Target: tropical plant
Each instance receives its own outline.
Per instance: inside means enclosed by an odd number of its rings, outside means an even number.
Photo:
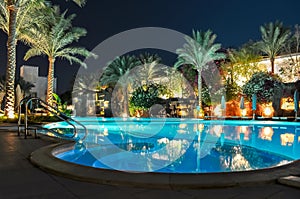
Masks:
[[[5,76],[0,76],[0,92],[4,92],[5,90]]]
[[[216,37],[216,35],[209,30],[205,32],[193,31],[192,38],[186,35],[185,39],[187,43],[182,48],[175,50],[178,55],[178,60],[175,65],[176,68],[184,64],[190,65],[197,70],[198,74],[198,105],[201,111],[202,107],[202,78],[201,76],[204,69],[208,68],[208,64],[216,60],[224,59],[226,54],[217,52],[221,48],[221,44],[214,44]]]
[[[53,99],[54,97],[53,103],[57,105],[56,106],[58,110],[59,111],[67,115],[68,116],[70,116],[72,111],[68,109],[67,108],[68,105],[67,102],[65,102],[63,103],[60,97],[55,93],[53,93]]]
[[[252,96],[255,93],[257,97],[257,101],[261,103],[266,103],[271,102],[274,96],[274,91],[282,88],[282,84],[280,79],[275,75],[271,73],[263,72],[258,72],[253,74],[252,78],[243,86],[243,92],[250,100]]]
[[[25,30],[33,24],[31,23],[39,23],[38,18],[34,17],[37,14],[41,14],[38,10],[41,6],[44,7],[46,1],[42,0],[0,0],[0,28],[8,35],[7,46],[7,57],[6,80],[6,95],[5,114],[6,116],[14,114],[14,93],[15,81],[16,59],[16,48],[17,42],[20,38],[21,35],[20,30]],[[81,7],[85,4],[86,0],[72,0]]]
[[[82,28],[72,26],[72,21],[75,17],[74,13],[73,15],[66,16],[66,11],[60,15],[60,11],[58,7],[54,7],[50,9],[44,9],[48,14],[47,18],[45,23],[40,24],[36,24],[35,28],[31,28],[23,34],[23,38],[31,48],[27,51],[24,57],[24,60],[28,60],[30,58],[35,56],[46,55],[48,59],[49,64],[48,69],[48,76],[47,95],[46,100],[49,105],[52,105],[53,99],[54,68],[56,59],[59,58],[68,60],[71,64],[75,63],[79,64],[84,67],[86,67],[86,65],[78,56],[85,58],[91,56],[96,57],[96,55],[90,52],[86,49],[82,47],[71,47],[70,45],[75,42],[76,42],[82,37],[86,35],[86,30]]]
[[[141,53],[137,58],[140,62],[142,64],[149,64],[154,62],[159,63],[161,62],[161,57],[158,56],[158,54],[152,54],[148,52],[143,52],[145,53]]]
[[[135,110],[149,110],[151,106],[152,106],[159,103],[161,99],[160,97],[164,95],[172,95],[170,90],[168,90],[165,86],[158,84],[154,83],[148,84],[150,85],[145,84],[134,90],[130,99],[130,107]]]
[[[156,78],[159,78],[165,76],[165,73],[166,67],[158,63],[162,62],[161,61],[161,58],[156,54],[151,54],[147,52],[144,52],[137,57],[137,61],[138,60],[140,65],[138,66],[131,72],[134,79],[135,84],[139,86],[143,83],[148,84]]]
[[[264,71],[267,69],[261,68],[257,65],[261,59],[261,57],[255,48],[255,46],[250,44],[246,44],[241,48],[237,50],[233,49],[230,49],[226,52],[228,52],[228,61],[224,62],[221,66],[224,75],[224,79],[230,84],[239,83],[237,84],[242,85],[249,81],[252,76],[255,72]]]
[[[134,75],[129,74],[133,68],[139,65],[140,65],[140,61],[134,56],[127,55],[125,56],[116,57],[113,61],[109,63],[107,67],[104,71],[102,76],[100,80],[100,85],[103,86],[117,87],[116,90],[121,87],[122,96],[123,94],[124,99],[119,99],[119,101],[123,103],[122,113],[118,113],[128,116],[128,89],[131,85],[135,79]]]
[[[8,35],[7,44],[7,57],[6,80],[6,92],[5,97],[6,101],[5,108],[5,116],[12,116],[14,112],[14,106],[15,98],[14,93],[15,81],[16,59],[16,46],[18,41],[22,35],[20,31],[24,31],[31,26],[33,21],[32,19],[34,14],[39,13],[37,10],[44,6],[44,0],[0,0],[0,28]],[[34,23],[40,23],[37,18]]]
[[[290,34],[290,30],[287,28],[285,28],[281,22],[276,21],[275,23],[271,22],[262,26],[260,26],[261,35],[262,39],[261,41],[257,43],[258,48],[269,57],[271,64],[271,72],[274,73],[274,66],[275,58],[281,51],[282,50],[285,43],[289,38]]]
[[[35,85],[30,82],[26,81],[21,77],[20,76],[17,80],[16,78],[16,84],[20,85],[20,87],[24,95],[27,96],[30,92],[31,88],[35,87]]]

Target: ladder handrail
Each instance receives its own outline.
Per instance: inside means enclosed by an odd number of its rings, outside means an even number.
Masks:
[[[77,142],[82,143],[85,138],[87,137],[87,132],[88,134],[87,128],[81,123],[66,115],[62,112],[60,111],[56,108],[50,105],[46,102],[39,98],[35,97],[30,97],[32,98],[25,98],[21,100],[19,108],[19,112],[18,129],[19,131],[19,127],[21,124],[21,105],[25,102],[23,101],[27,100],[25,106],[25,114],[24,118],[25,132],[25,138],[27,137],[28,121],[28,106],[30,102],[34,101],[34,100],[38,102],[38,104],[43,106],[43,108],[49,111],[57,117],[62,120],[66,122],[74,128],[74,133],[72,137],[68,137],[68,138],[72,138],[77,137],[78,133],[77,130],[76,125],[74,125],[71,121],[82,127],[83,127],[85,133],[83,137],[78,140]],[[18,130],[18,134],[19,136],[19,132]],[[60,135],[60,137],[64,137],[62,136]]]
[[[28,97],[26,97],[22,99],[19,104],[18,109],[18,136],[20,136],[20,132],[21,120],[21,113],[22,109],[21,111],[22,104],[23,104],[25,100],[28,100]]]

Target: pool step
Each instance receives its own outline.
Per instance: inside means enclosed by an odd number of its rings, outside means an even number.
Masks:
[[[291,186],[300,188],[300,177],[298,176],[285,176],[287,177],[282,177],[278,179],[278,182],[281,184]]]

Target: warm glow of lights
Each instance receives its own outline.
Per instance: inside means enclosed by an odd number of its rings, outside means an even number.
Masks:
[[[180,110],[178,113],[179,116],[187,116],[187,112],[183,110]]]
[[[160,98],[165,99],[169,99],[169,95],[165,94],[165,95],[160,96]]]
[[[129,116],[125,113],[123,113],[122,116],[124,118],[128,117]]]
[[[109,107],[109,101],[104,101],[104,107],[107,108]]]
[[[194,131],[197,131],[202,132],[204,128],[204,124],[195,124],[194,127]]]
[[[14,119],[15,118],[14,111],[10,110],[8,113],[8,118],[10,119]]]
[[[272,139],[272,137],[274,133],[274,131],[272,127],[263,127],[260,132],[259,137],[264,140],[268,140],[271,141]]]
[[[271,108],[272,107],[265,107],[264,110],[264,115],[267,116],[271,116],[272,112],[273,112]]]
[[[249,127],[247,126],[239,126],[237,129],[238,134],[239,132],[239,139],[242,140],[249,140],[249,129],[248,131]]]
[[[294,140],[294,134],[290,133],[284,133],[286,134],[282,134],[280,135],[281,143],[282,146],[291,146],[293,144]]]
[[[286,97],[288,98],[282,98],[281,101],[281,109],[285,110],[289,110],[290,111],[294,110],[294,100],[290,97]]]
[[[194,110],[194,116],[197,118],[204,118],[204,111],[203,110],[199,110],[199,106],[198,105],[197,109]]]
[[[176,132],[180,134],[184,134],[188,133],[188,131],[180,129],[176,131]]]
[[[215,111],[213,111],[215,116],[222,116],[222,111],[220,103],[219,105],[217,105],[214,110]]]
[[[248,126],[241,126],[240,128],[240,132],[245,133],[248,131]]]
[[[243,117],[247,115],[247,110],[246,109],[242,109],[241,112],[241,114]]]
[[[136,117],[140,118],[141,116],[139,111],[136,111]]]
[[[180,123],[179,126],[179,128],[186,128],[187,126],[187,124],[185,123]]]
[[[106,127],[103,132],[104,137],[105,136],[108,136],[108,129]]]
[[[166,144],[170,142],[170,140],[169,139],[165,137],[165,138],[158,139],[157,142],[157,143],[162,144]]]
[[[217,125],[213,126],[212,130],[215,135],[219,137],[220,137],[221,133],[222,133],[223,129],[222,125]]]

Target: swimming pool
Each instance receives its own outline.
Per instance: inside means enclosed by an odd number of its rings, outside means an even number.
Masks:
[[[209,120],[166,118],[161,119],[147,118],[75,118],[87,127],[89,133],[84,141],[82,147],[70,147],[53,152],[55,157],[73,164],[108,170],[115,170],[124,172],[139,173],[143,172],[191,174],[210,173],[222,173],[244,171],[254,171],[264,169],[273,168],[287,164],[300,159],[300,125],[295,122],[260,121],[236,120]],[[58,129],[64,133],[72,132],[72,127],[63,122],[47,124],[44,128],[54,129]],[[83,133],[79,134],[79,136],[83,136]]]

